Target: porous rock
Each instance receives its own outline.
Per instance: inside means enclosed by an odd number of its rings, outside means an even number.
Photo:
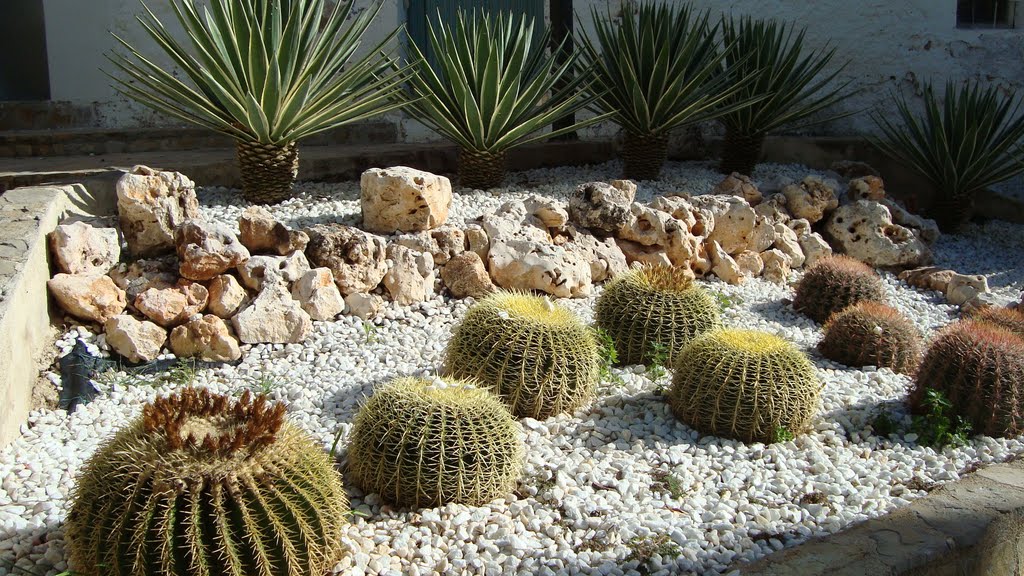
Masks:
[[[447,218],[452,199],[452,188],[448,178],[408,167],[398,166],[384,169],[373,168],[364,172],[361,177],[361,206],[364,227],[369,231],[385,234],[433,229],[443,224]]]
[[[312,267],[328,267],[334,276],[336,284],[343,295],[371,291],[379,285],[387,271],[385,240],[379,236],[369,234],[358,229],[338,224],[325,224],[315,226],[307,230],[310,240],[305,253]]]
[[[931,244],[935,242],[941,234],[938,226],[934,220],[925,218],[915,214],[911,213],[891,199],[883,199],[881,203],[887,207],[891,213],[893,222],[910,229],[917,236],[927,244]]]
[[[775,248],[762,252],[760,255],[764,266],[762,274],[763,278],[769,281],[780,284],[785,284],[788,280],[792,267],[792,261],[790,256],[781,250]]]
[[[711,212],[714,218],[714,227],[707,239],[715,242],[728,254],[736,254],[750,248],[752,235],[756,222],[756,214],[746,201],[741,198],[730,196],[703,195],[694,197],[691,201],[695,207],[704,208]]]
[[[232,362],[238,360],[241,356],[241,351],[238,342],[231,332],[225,321],[219,317],[211,314],[207,314],[202,316],[198,316],[186,323],[176,327],[172,331],[170,337],[170,348],[178,358],[199,358],[205,361],[218,362]]]
[[[173,252],[175,248],[174,234],[177,227],[187,220],[199,218],[200,214],[194,183],[184,175],[176,172],[159,171],[139,164],[119,179],[116,186],[119,223],[130,253],[135,257],[145,257]]]
[[[762,201],[762,194],[750,177],[737,172],[733,172],[723,180],[714,188],[713,193],[717,195],[731,195],[743,198],[750,206],[755,206]]]
[[[227,319],[236,314],[247,301],[247,293],[235,277],[231,275],[225,274],[214,277],[208,285],[209,297],[208,307],[209,312],[223,319]]]
[[[290,229],[282,223],[278,222],[267,209],[261,206],[250,206],[243,213],[239,220],[239,241],[253,254],[275,254],[281,256],[304,250],[309,240],[308,235],[304,232]]]
[[[251,257],[243,263],[237,269],[242,282],[247,288],[254,290],[260,290],[264,282],[270,280],[274,281],[281,280],[289,284],[296,281],[308,272],[312,268],[303,252],[293,252],[286,256],[270,256],[264,255]]]
[[[805,260],[805,256],[800,244],[799,238],[796,232],[791,228],[783,224],[775,224],[775,238],[773,246],[788,256],[790,260],[789,265],[798,268],[804,265]]]
[[[730,284],[742,284],[746,278],[738,264],[725,249],[721,247],[717,241],[711,240],[708,245],[708,251],[711,257],[712,265],[711,271],[722,280]]]
[[[794,218],[803,218],[813,224],[823,219],[827,213],[838,208],[838,200],[833,187],[820,178],[813,176],[806,176],[802,182],[787,185],[782,189],[782,193],[786,198],[786,209]]]
[[[978,294],[990,292],[986,277],[983,275],[967,275],[955,273],[950,278],[945,291],[947,301],[951,304],[959,306],[975,298]]]
[[[483,260],[474,252],[465,252],[452,258],[442,267],[440,272],[443,283],[447,286],[453,297],[458,298],[472,297],[481,298],[495,291],[496,288],[486,270]]]
[[[125,292],[116,286],[111,278],[102,274],[73,275],[60,273],[47,281],[47,287],[61,308],[79,319],[96,322],[101,324],[124,311],[127,302]]]
[[[167,333],[164,328],[152,322],[137,319],[129,314],[120,314],[107,320],[104,324],[104,332],[106,340],[113,350],[132,363],[147,362],[153,361],[158,357],[167,338]]]
[[[95,227],[83,222],[77,222],[70,224],[62,224],[49,234],[49,244],[57,266],[61,272],[72,274],[108,273],[117,263],[120,257],[120,243],[116,229]]]
[[[577,226],[610,234],[617,234],[630,218],[630,206],[634,200],[636,192],[636,185],[629,181],[617,181],[612,183],[596,182],[585,183],[576,188],[570,198],[568,208],[569,219]]]
[[[337,287],[332,272],[327,268],[317,268],[308,271],[292,285],[292,296],[310,316],[314,320],[323,321],[332,319],[344,311],[345,303]]]
[[[488,258],[488,269],[492,278],[497,285],[507,289],[530,290],[537,290],[560,297],[585,297],[590,294],[591,282],[590,265],[579,255],[568,251],[564,248],[550,243],[527,240],[492,240]]]
[[[179,271],[182,277],[197,281],[205,281],[210,279],[240,265],[250,257],[249,251],[241,243],[230,229],[220,224],[192,219],[184,222],[175,230],[174,237],[177,254],[180,262]]]
[[[599,282],[613,278],[629,269],[626,257],[613,238],[598,239],[590,233],[574,230],[571,241],[564,246],[569,250],[580,254],[590,265],[592,282]]]
[[[638,243],[645,246],[657,246],[662,248],[668,257],[672,265],[680,267],[690,267],[696,256],[702,239],[692,234],[686,221],[675,217],[670,213],[634,202],[630,209],[630,216],[627,222],[619,231],[619,238]]]
[[[742,274],[749,277],[757,277],[761,275],[765,267],[764,262],[759,253],[748,250],[735,255],[733,258]]]
[[[134,301],[134,307],[149,319],[161,326],[166,327],[174,326],[182,323],[205,309],[209,299],[209,293],[206,287],[197,283],[185,283],[165,288],[153,287],[142,292]]]
[[[852,201],[862,200],[881,201],[886,197],[883,180],[880,177],[868,175],[852,179],[848,184],[847,196]]]
[[[433,259],[430,253],[419,252],[398,244],[389,244],[386,252],[389,268],[383,279],[384,286],[388,291],[393,301],[400,305],[409,305],[427,300],[433,295],[434,278],[433,267]]]
[[[635,263],[665,266],[672,266],[672,263],[667,254],[664,247],[656,245],[646,246],[637,242],[621,239],[615,242],[625,256],[627,263],[631,265]]]
[[[920,289],[937,291],[945,293],[952,278],[957,274],[954,270],[944,269],[940,267],[932,266],[927,266],[903,271],[899,273],[898,278],[904,281],[909,285]]]
[[[265,282],[262,289],[249,305],[231,319],[239,340],[246,344],[265,343],[300,343],[308,337],[312,327],[310,315],[302,308],[299,302],[293,299],[284,281]]]
[[[833,244],[839,251],[874,267],[917,267],[930,263],[933,255],[927,245],[910,230],[893,222],[889,209],[881,203],[860,200],[840,207],[833,212],[825,227],[825,231]]]
[[[353,293],[345,296],[345,302],[348,309],[349,313],[364,320],[368,320],[377,316],[384,304],[383,299],[378,295],[370,293]]]

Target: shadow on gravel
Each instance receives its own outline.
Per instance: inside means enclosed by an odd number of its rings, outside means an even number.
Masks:
[[[20,543],[31,542],[30,552],[26,554],[16,555],[9,550],[4,551],[0,556],[0,573],[12,576],[45,576],[49,573],[57,573],[52,564],[41,559],[33,563],[25,559],[30,556],[45,558],[51,546],[59,546],[64,549],[63,524],[53,524],[40,528],[30,529],[26,528],[10,531],[3,537],[7,541],[14,541]]]

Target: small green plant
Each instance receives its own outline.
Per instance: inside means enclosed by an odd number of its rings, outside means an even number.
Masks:
[[[198,372],[198,367],[195,359],[183,359],[178,360],[174,365],[164,372],[159,374],[153,384],[160,385],[168,385],[177,388],[187,387],[193,385],[196,379]]]
[[[648,354],[648,363],[646,371],[648,377],[654,381],[659,381],[667,375],[666,365],[669,360],[669,355],[668,348],[663,344],[659,342],[653,342],[650,346],[650,350]]]
[[[918,444],[940,448],[947,445],[960,446],[968,443],[971,432],[971,425],[961,417],[954,414],[952,403],[940,390],[930,389],[925,391],[922,407],[925,413],[913,416],[911,431],[918,435]]]
[[[773,443],[793,441],[795,437],[793,433],[784,426],[776,426],[773,431],[772,438]]]
[[[596,328],[594,332],[599,347],[600,363],[599,377],[602,382],[609,381],[619,384],[623,383],[622,377],[611,370],[618,362],[618,353],[611,335],[602,329]]]
[[[677,500],[683,500],[688,493],[687,487],[681,478],[670,472],[663,470],[654,470],[651,474],[653,481],[651,487],[653,491],[666,494]]]
[[[260,375],[247,377],[247,381],[244,385],[243,391],[248,390],[256,394],[269,395],[281,386],[282,382],[275,376],[261,373]]]
[[[365,321],[361,324],[364,335],[364,339],[365,343],[374,343],[378,340],[376,335],[377,329],[376,325],[370,322]]]
[[[633,538],[626,544],[630,552],[625,561],[638,561],[638,570],[646,573],[648,564],[656,554],[664,558],[676,558],[682,553],[682,549],[674,542],[668,534],[657,534],[643,537],[638,536]]]
[[[737,296],[732,296],[719,292],[713,292],[712,294],[717,301],[720,311],[724,311],[742,302],[742,300]]]

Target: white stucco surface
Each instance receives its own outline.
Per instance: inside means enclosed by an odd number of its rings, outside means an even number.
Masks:
[[[922,81],[973,78],[1007,88],[1020,88],[1024,82],[1024,28],[1013,30],[957,29],[956,24],[956,0],[735,0],[693,0],[694,5],[711,10],[715,16],[726,11],[787,20],[808,27],[807,40],[811,47],[835,46],[838,50],[835,65],[850,61],[839,77],[858,92],[836,111],[860,111],[856,115],[809,129],[818,134],[850,134],[871,131],[873,124],[867,111],[886,105],[891,91],[918,92]],[[95,103],[99,122],[108,126],[138,126],[169,122],[117,96],[100,69],[111,69],[102,55],[115,46],[107,30],[112,30],[134,43],[152,48],[132,15],[142,6],[137,0],[45,0],[47,38],[53,99],[88,105]],[[366,38],[365,46],[374,45],[405,20],[405,0],[387,0]],[[616,14],[623,0],[575,0],[577,34],[592,32],[591,7]],[[429,133],[410,122],[402,122],[406,138],[416,140],[429,137]],[[171,19],[168,0],[151,0],[147,3],[163,18]],[[608,135],[608,128],[587,131],[591,135]],[[373,0],[357,0],[357,9],[368,7]]]

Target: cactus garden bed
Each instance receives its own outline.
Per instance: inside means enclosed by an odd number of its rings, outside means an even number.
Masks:
[[[373,321],[343,314],[334,320],[314,322],[310,336],[301,344],[243,345],[241,363],[195,370],[179,367],[151,376],[109,370],[95,381],[101,395],[70,415],[60,409],[35,411],[23,436],[0,452],[0,554],[0,574],[57,574],[68,569],[64,526],[71,490],[85,462],[107,436],[139,415],[144,403],[190,383],[232,396],[255,390],[288,404],[288,419],[335,453],[354,510],[341,538],[348,551],[336,568],[341,574],[645,574],[725,574],[739,563],[893,510],[982,466],[1024,453],[1020,438],[969,437],[963,446],[924,447],[904,403],[913,380],[884,368],[850,368],[824,359],[815,348],[822,337],[822,326],[792,308],[792,287],[755,277],[735,286],[712,277],[696,281],[716,299],[723,326],[764,331],[791,343],[811,357],[822,394],[806,435],[780,429],[769,445],[705,436],[676,420],[666,394],[672,383],[671,366],[655,358],[651,366],[630,365],[603,370],[593,399],[570,414],[518,420],[525,451],[521,476],[512,493],[479,506],[455,505],[405,509],[353,486],[347,464],[355,414],[375,387],[401,376],[435,377],[444,364],[444,349],[474,300],[456,299],[437,289],[427,301],[405,306],[389,301]],[[985,274],[994,294],[1017,300],[1024,277],[1024,226],[995,222],[969,225],[964,234],[940,237],[934,246],[936,264],[966,274]],[[458,225],[499,208],[504,202],[534,194],[565,202],[578,184],[616,178],[621,165],[612,163],[593,167],[540,170],[510,175],[508,187],[488,192],[457,189],[447,220]],[[296,198],[269,209],[278,220],[295,228],[336,221],[355,226],[360,221],[359,183],[301,183]],[[960,315],[942,294],[909,287],[890,272],[880,273],[887,304],[906,314],[927,338]],[[722,179],[705,164],[670,164],[659,182],[640,184],[637,201],[677,191],[706,194]],[[199,197],[205,217],[233,226],[245,206],[231,190],[202,190]],[[604,285],[596,284],[588,297],[556,300],[591,325]],[[803,167],[761,165],[753,180],[800,179],[810,172]],[[58,346],[64,354],[80,336],[99,354],[106,345],[85,325],[67,331]]]

